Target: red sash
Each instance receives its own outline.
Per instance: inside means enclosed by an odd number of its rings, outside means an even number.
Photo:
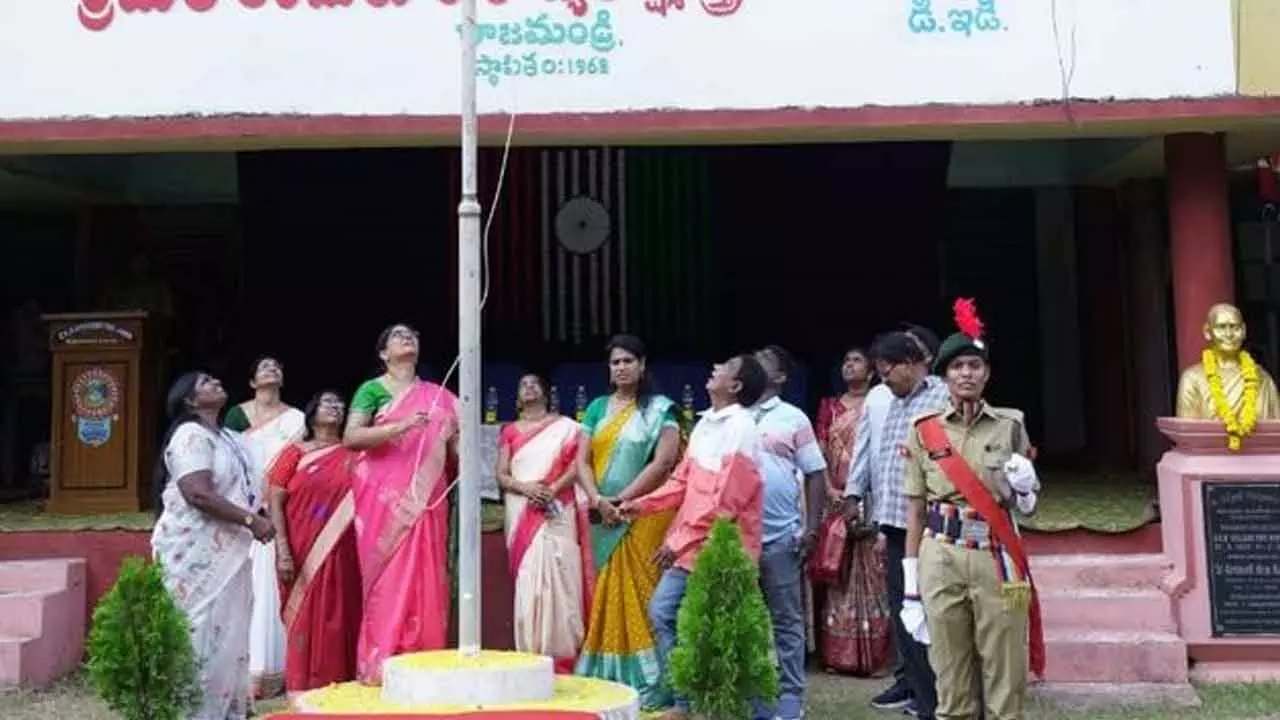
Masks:
[[[971,507],[983,516],[995,538],[1009,555],[1018,572],[1024,576],[1031,587],[1029,611],[1030,635],[1030,667],[1037,677],[1043,677],[1045,658],[1042,622],[1038,594],[1030,572],[1028,559],[1020,537],[1014,529],[1008,512],[999,505],[978,476],[961,455],[954,450],[937,416],[929,416],[916,423],[924,448]]]

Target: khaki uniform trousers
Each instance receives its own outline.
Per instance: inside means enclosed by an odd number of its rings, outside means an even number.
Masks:
[[[1008,607],[1002,595],[993,555],[990,550],[968,549],[924,537],[919,552],[919,584],[931,641],[929,651],[930,663],[935,673],[938,698],[936,717],[940,720],[977,720],[983,717],[981,705],[985,697],[986,720],[1023,720],[1028,670],[1028,618],[1026,610]]]

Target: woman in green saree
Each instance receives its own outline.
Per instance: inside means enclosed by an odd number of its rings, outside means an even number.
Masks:
[[[613,504],[643,496],[664,482],[678,458],[679,433],[675,404],[667,397],[650,393],[646,379],[646,355],[643,343],[632,335],[615,336],[607,346],[613,394],[595,399],[587,408],[582,422],[590,441],[583,444],[579,456],[580,480],[593,507],[600,512],[599,522],[590,528],[597,579],[584,642],[575,673],[627,684],[639,691],[644,707],[663,707],[670,702],[661,684],[662,674],[646,610],[661,572],[652,559],[663,542],[675,511],[664,512],[625,523],[619,521]]]

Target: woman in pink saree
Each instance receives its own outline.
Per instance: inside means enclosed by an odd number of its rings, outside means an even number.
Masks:
[[[577,454],[586,437],[581,427],[571,419],[548,411],[549,391],[543,379],[532,373],[521,378],[518,389],[520,419],[502,428],[496,477],[504,492],[509,565],[515,582],[514,637],[516,650],[552,656],[557,672],[571,674],[585,635],[585,620],[591,604],[592,572],[592,548],[586,507],[576,501]]]
[[[417,332],[399,323],[382,332],[377,349],[387,372],[361,385],[353,398],[343,444],[360,452],[354,464],[352,481],[356,508],[355,526],[364,597],[364,613],[357,646],[357,676],[365,684],[380,684],[384,660],[397,654],[445,647],[450,604],[447,552],[449,506],[447,493],[455,465],[456,397],[444,388],[418,379],[415,372],[420,348]]]

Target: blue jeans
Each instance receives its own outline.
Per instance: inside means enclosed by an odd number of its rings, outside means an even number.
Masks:
[[[677,644],[677,621],[679,610],[685,595],[687,581],[689,572],[674,566],[664,571],[656,588],[651,597],[648,608],[649,621],[655,635],[659,660],[662,667],[664,682],[669,683],[669,656]],[[673,707],[688,713],[690,709],[688,701],[676,695]]]
[[[785,720],[796,720],[802,717],[806,679],[806,630],[803,585],[805,581],[800,540],[792,536],[765,544],[760,561],[760,585],[771,616],[780,677],[780,695],[775,706],[757,702],[753,709],[753,720],[771,720],[776,717]]]

